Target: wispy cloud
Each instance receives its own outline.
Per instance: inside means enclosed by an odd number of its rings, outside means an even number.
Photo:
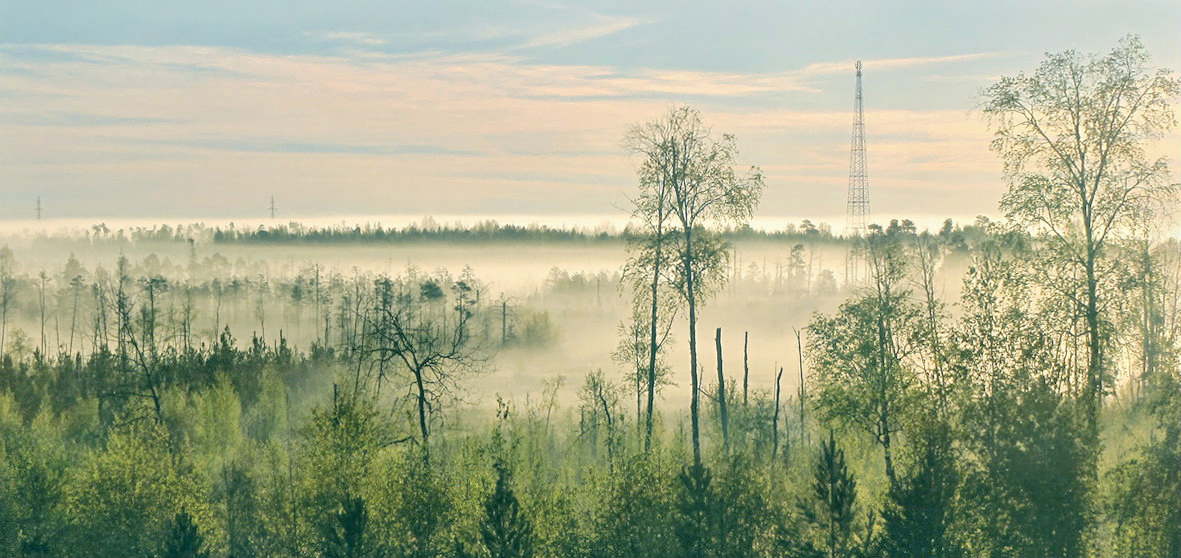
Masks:
[[[596,16],[593,23],[575,26],[555,31],[545,32],[535,36],[522,45],[521,48],[531,48],[567,46],[592,40],[618,33],[641,24],[642,20],[632,17],[618,17]]]
[[[127,143],[136,144],[164,145],[208,150],[247,153],[350,155],[439,155],[469,157],[487,155],[479,151],[449,148],[435,145],[352,143],[348,142],[326,142],[294,141],[289,139],[260,137],[249,138],[217,137],[185,140],[160,139],[142,140],[123,140]]]
[[[331,32],[305,32],[304,35],[314,40],[322,42],[344,43],[365,46],[379,46],[388,44],[388,40],[373,33],[367,32],[343,31],[333,31]]]
[[[933,65],[957,63],[1010,56],[1015,56],[1019,54],[1008,51],[991,51],[985,52],[960,54],[940,56],[868,59],[861,61],[866,69],[881,70],[891,70]],[[848,73],[854,62],[853,60],[834,62],[825,62],[810,64],[794,73],[801,76],[841,74]]]
[[[275,55],[230,48],[44,45],[17,49],[0,46],[0,68],[36,68],[36,72],[5,73],[0,84],[7,105],[0,115],[0,163],[8,187],[31,191],[48,182],[69,190],[82,208],[118,207],[120,195],[168,186],[176,195],[161,200],[186,206],[243,192],[277,190],[313,211],[389,211],[395,199],[399,210],[430,212],[439,199],[455,200],[451,211],[480,211],[489,200],[531,199],[539,210],[609,212],[618,195],[634,181],[632,162],[620,151],[619,139],[628,126],[660,115],[673,103],[692,98],[716,130],[737,134],[745,161],[763,166],[769,179],[765,204],[774,213],[844,184],[851,117],[845,109],[801,108],[777,101],[785,91],[821,101],[825,72],[848,73],[848,64],[813,65],[794,71],[766,73],[712,72],[659,69],[626,70],[602,65],[535,64],[513,54],[422,52],[406,55],[339,50],[330,55]],[[879,110],[867,115],[871,171],[877,184],[944,191],[983,192],[981,199],[999,196],[998,164],[989,152],[985,124],[965,110]],[[965,62],[988,54],[876,61],[877,68]]]
[[[25,126],[74,127],[142,126],[168,123],[174,121],[164,118],[146,118],[130,116],[116,116],[105,114],[66,112],[58,112],[54,111],[41,113],[2,111],[0,115],[0,122],[5,122]]]

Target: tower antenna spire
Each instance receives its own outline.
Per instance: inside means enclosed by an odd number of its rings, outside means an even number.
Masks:
[[[35,211],[36,213],[36,219],[39,221],[42,217],[42,213],[43,209],[40,196],[37,196]]]
[[[846,236],[865,236],[867,229],[867,223],[870,213],[868,175],[866,160],[866,155],[862,85],[862,62],[856,61],[856,88],[854,113],[855,117],[852,134],[848,190]]]
[[[862,63],[859,59],[856,63],[855,113],[851,144],[847,207],[847,216],[845,236],[849,243],[846,256],[846,284],[857,283],[866,271],[863,259],[863,252],[859,239],[865,237],[868,231],[867,226],[870,213],[868,176],[866,156],[862,86]]]
[[[269,210],[271,219],[274,219],[276,215],[276,209],[275,200],[274,196],[271,196]]]

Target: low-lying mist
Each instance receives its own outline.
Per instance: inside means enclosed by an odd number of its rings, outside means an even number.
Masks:
[[[102,315],[121,272],[129,279],[128,294],[136,305],[154,304],[162,343],[178,346],[213,346],[227,327],[240,347],[256,340],[272,347],[282,341],[295,350],[336,343],[347,320],[343,314],[357,311],[380,277],[400,277],[410,270],[452,281],[462,278],[474,284],[478,325],[487,334],[491,358],[469,382],[468,402],[487,409],[497,397],[520,398],[540,392],[545,382],[565,377],[559,400],[571,403],[585,374],[598,370],[626,386],[631,366],[613,359],[631,312],[633,293],[620,285],[621,271],[627,259],[626,243],[618,235],[582,233],[572,239],[519,241],[487,240],[449,241],[438,239],[393,242],[361,241],[333,242],[217,241],[209,233],[199,240],[182,239],[179,227],[166,234],[106,234],[0,237],[9,251],[7,272],[13,279],[2,350],[19,354],[89,353],[111,334]],[[725,286],[699,310],[698,343],[706,385],[716,382],[715,330],[721,328],[725,376],[741,388],[748,372],[750,390],[772,390],[776,373],[782,366],[784,394],[798,390],[800,359],[795,333],[806,327],[814,312],[832,312],[848,294],[846,243],[825,233],[808,235],[735,235]],[[659,396],[680,409],[689,399],[687,332],[683,311],[674,323],[666,356],[673,382]],[[937,280],[947,300],[957,296],[964,259],[946,258]]]

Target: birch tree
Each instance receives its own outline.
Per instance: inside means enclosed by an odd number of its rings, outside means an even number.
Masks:
[[[1162,203],[1174,197],[1178,185],[1171,183],[1166,157],[1150,158],[1146,145],[1176,125],[1169,101],[1181,92],[1181,84],[1168,69],[1149,70],[1149,56],[1137,36],[1126,36],[1107,56],[1082,55],[1073,50],[1050,55],[1032,75],[1005,76],[983,92],[983,109],[996,133],[991,148],[1002,157],[1009,189],[1000,206],[1015,221],[1044,236],[1050,251],[1063,265],[1046,267],[1078,280],[1058,281],[1062,293],[1084,317],[1087,352],[1086,375],[1082,396],[1089,402],[1089,422],[1096,430],[1107,368],[1104,352],[1105,336],[1103,284],[1112,274],[1112,267],[1105,257],[1106,249],[1140,223],[1154,219]]]
[[[688,342],[690,357],[692,438],[695,464],[700,465],[699,405],[700,389],[696,337],[697,311],[725,281],[731,246],[707,229],[708,225],[722,223],[743,224],[751,217],[761,197],[764,181],[760,170],[753,166],[743,175],[735,170],[738,153],[734,136],[725,133],[719,140],[713,137],[710,129],[703,124],[696,110],[683,106],[672,108],[663,118],[633,129],[629,142],[635,152],[642,154],[641,191],[644,204],[636,206],[643,218],[664,227],[671,223],[672,229],[660,247],[671,251],[672,258],[669,281],[684,303],[688,316]],[[660,268],[656,267],[652,275],[654,286],[660,281]],[[654,384],[655,364],[650,362],[650,385]],[[657,320],[652,320],[652,342],[654,347]],[[653,296],[653,310],[657,310],[658,298]],[[654,262],[662,262],[664,258],[656,257]]]

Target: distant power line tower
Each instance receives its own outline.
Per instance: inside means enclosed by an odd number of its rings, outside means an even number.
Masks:
[[[847,218],[845,234],[850,243],[846,257],[846,283],[857,283],[865,272],[861,245],[858,239],[865,237],[870,213],[868,176],[866,156],[862,86],[862,62],[856,61],[855,116],[852,135],[847,205]]]
[[[274,219],[276,215],[276,211],[275,198],[271,195],[269,210],[271,219]]]
[[[41,221],[43,209],[40,196],[38,196],[36,202],[35,213],[36,211],[36,219]]]
[[[865,236],[870,212],[868,177],[866,157],[864,118],[862,90],[862,62],[856,61],[856,70],[855,118],[852,135],[848,192],[846,236]]]

